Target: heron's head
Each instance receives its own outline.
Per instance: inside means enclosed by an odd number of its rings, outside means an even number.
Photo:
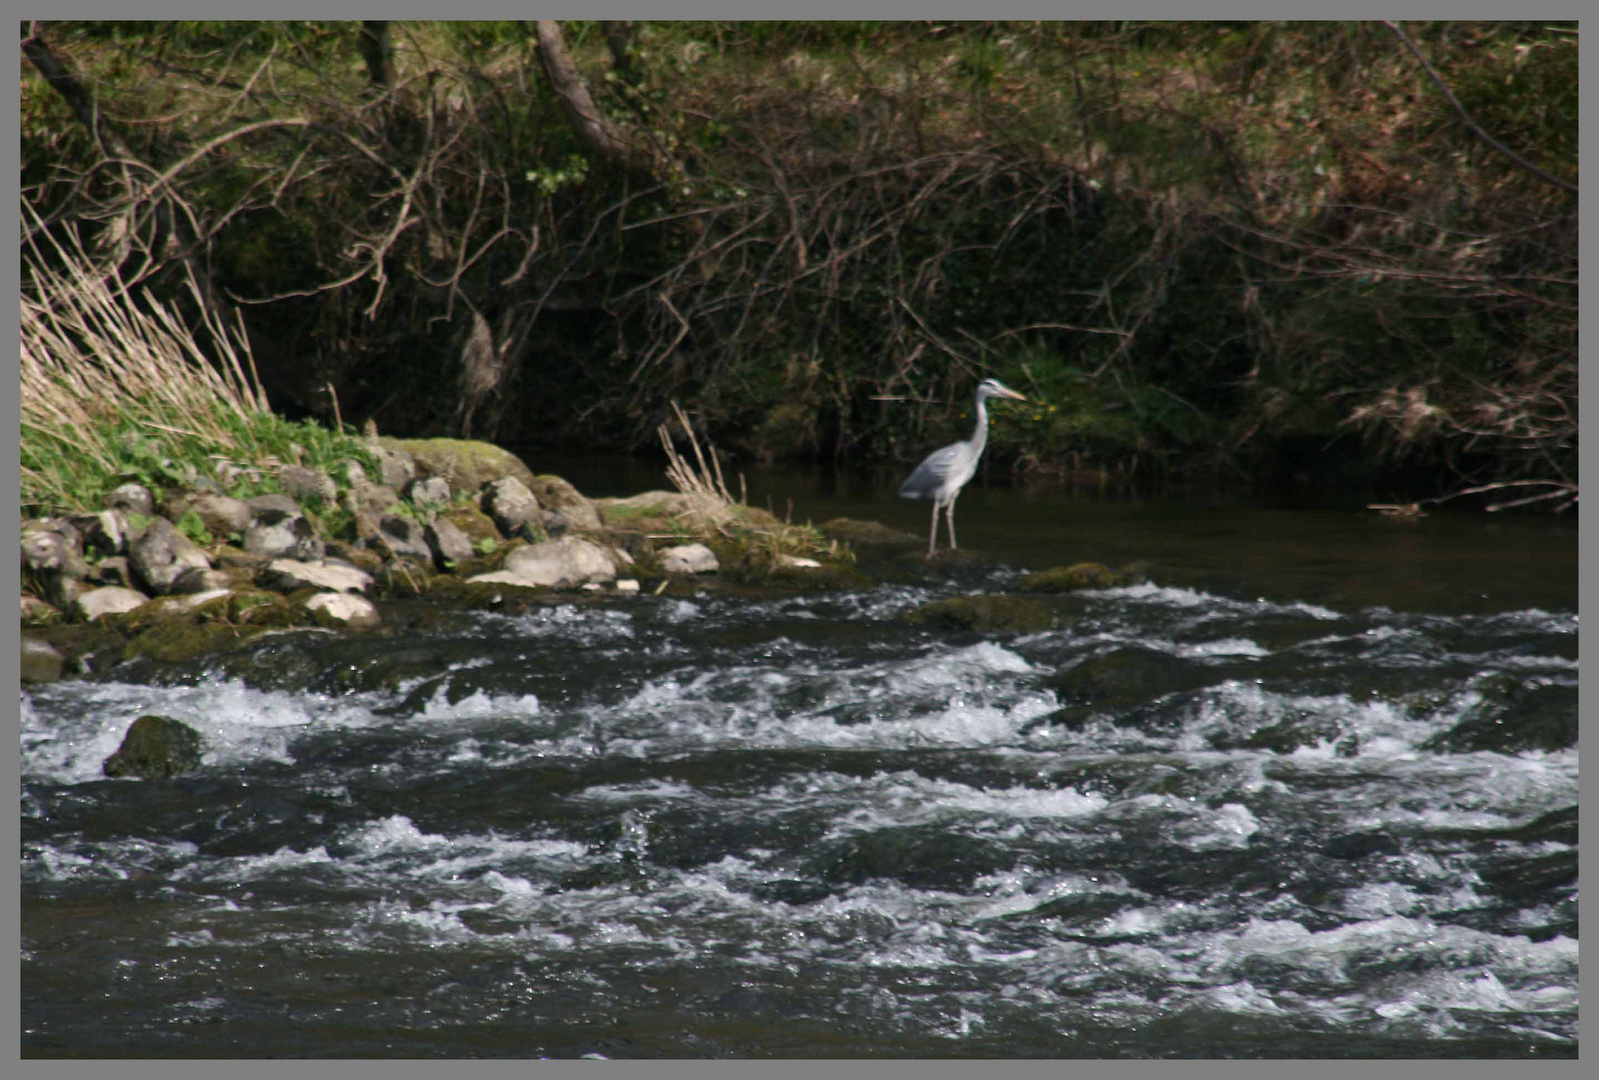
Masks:
[[[1009,388],[996,379],[991,378],[983,380],[978,389],[978,395],[981,400],[992,397],[998,397],[1026,401],[1024,396]]]

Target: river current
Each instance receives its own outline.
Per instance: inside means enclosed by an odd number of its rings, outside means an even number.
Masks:
[[[1459,531],[1397,533],[1406,556],[1325,530],[1313,558],[1254,519],[1178,561],[1171,529],[1111,528],[1087,505],[1077,517],[1097,540],[1042,553],[1018,504],[995,489],[961,503],[961,536],[985,558],[896,568],[859,593],[570,596],[492,613],[394,605],[382,634],[287,633],[191,667],[127,666],[21,693],[22,1054],[31,1057],[1576,1057],[1578,1042],[1576,534],[1508,524],[1482,534],[1480,560],[1504,549],[1497,577],[1458,555]],[[1151,559],[1148,581],[1062,600],[1055,629],[1029,633],[932,630],[904,617],[926,601],[977,592],[1015,593],[1025,568],[1124,555]],[[171,781],[106,780],[99,769],[133,719],[151,711],[186,721],[207,740],[203,768]],[[902,528],[925,522],[926,504],[882,505]],[[1543,573],[1516,585],[1516,563],[1542,550]]]

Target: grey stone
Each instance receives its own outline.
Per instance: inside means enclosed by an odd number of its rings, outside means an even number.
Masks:
[[[432,551],[427,542],[421,525],[413,519],[396,514],[389,514],[379,518],[379,545],[386,546],[393,555],[431,561],[433,557]]]
[[[475,553],[471,541],[463,531],[446,519],[440,517],[423,528],[424,538],[432,551],[435,561],[442,568],[447,563],[453,563],[472,557]]]
[[[99,584],[132,587],[133,581],[131,568],[128,558],[124,556],[108,556],[100,561],[93,569],[91,579]]]
[[[78,578],[87,577],[89,569],[82,556],[82,537],[77,528],[64,518],[31,520],[23,525],[21,532],[21,559],[23,569],[37,573],[59,573]]]
[[[149,489],[138,483],[127,483],[117,487],[103,497],[102,506],[108,509],[118,509],[151,517],[155,512],[155,501]]]
[[[256,523],[246,530],[243,543],[245,552],[274,558],[313,559],[321,557],[325,547],[306,518],[296,510],[295,514],[282,514],[275,510],[258,512]]]
[[[190,595],[228,589],[233,582],[233,577],[223,570],[190,568],[179,575],[169,590],[171,595]]]
[[[108,614],[118,614],[133,610],[149,602],[149,597],[139,591],[118,586],[105,586],[87,592],[77,597],[73,607],[74,612],[82,621],[93,622]]]
[[[163,518],[157,518],[142,534],[129,544],[129,557],[136,579],[155,593],[166,593],[180,574],[188,568],[210,569],[210,562],[204,551],[185,536],[170,522]]]
[[[409,452],[370,444],[369,449],[378,462],[381,483],[398,491],[417,475],[417,469],[414,458]]]
[[[21,642],[21,657],[20,680],[22,684],[34,684],[56,682],[61,676],[66,658],[47,642],[23,636]]]
[[[319,499],[326,504],[332,504],[336,499],[339,490],[332,478],[323,472],[296,465],[286,465],[278,472],[278,479],[286,494],[297,500]]]
[[[575,537],[566,537],[513,550],[507,557],[502,572],[508,578],[480,575],[469,580],[503,580],[515,584],[554,586],[580,584],[587,581],[601,582],[615,580],[617,566],[610,553],[596,543]]]
[[[250,498],[245,502],[252,509],[252,521],[273,523],[285,516],[303,516],[303,512],[299,505],[289,496],[278,493],[271,493]]]
[[[446,506],[451,500],[450,484],[443,477],[433,476],[412,480],[405,488],[406,493],[412,502],[420,506]]]
[[[81,533],[85,551],[91,550],[107,556],[125,555],[130,537],[130,528],[125,510],[103,510],[96,513],[77,516],[71,519],[73,524]]]
[[[345,593],[323,592],[306,600],[305,607],[314,612],[318,612],[335,621],[354,628],[364,628],[378,625],[381,620],[376,606],[364,597]]]
[[[487,483],[481,488],[484,513],[489,515],[503,536],[510,537],[519,535],[531,540],[542,527],[542,511],[537,499],[525,484],[513,477],[505,477]]]
[[[668,548],[661,552],[661,561],[663,568],[670,573],[701,573],[714,572],[719,569],[719,563],[714,553],[704,544],[694,543]]]
[[[371,587],[373,579],[365,572],[345,564],[329,562],[325,560],[307,561],[287,559],[278,559],[273,561],[257,575],[256,581],[263,587],[283,592],[309,587],[335,592],[363,592]]]
[[[543,508],[557,512],[573,526],[581,530],[598,531],[602,526],[600,516],[594,504],[565,479],[552,473],[535,477],[531,490]]]
[[[181,499],[183,509],[193,510],[210,533],[216,537],[241,534],[248,528],[253,519],[253,509],[244,501],[220,494],[200,494]]]

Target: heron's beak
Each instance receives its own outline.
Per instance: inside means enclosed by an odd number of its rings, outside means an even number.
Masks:
[[[998,396],[1021,401],[1027,401],[1024,395],[1006,388],[1001,390]]]

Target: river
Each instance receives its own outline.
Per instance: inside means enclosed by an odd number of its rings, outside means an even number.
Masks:
[[[1576,523],[1449,513],[1397,522],[1353,506],[1120,496],[974,484],[960,500],[956,528],[979,560],[888,567],[875,588],[855,593],[561,597],[521,612],[442,613],[421,602],[390,607],[387,635],[283,634],[200,665],[122,668],[21,693],[21,1050],[25,1057],[1576,1057],[1578,1047]],[[1149,563],[1144,583],[1072,595],[1051,631],[984,634],[930,629],[903,618],[929,599],[1015,590],[1024,571],[1085,560]],[[892,482],[752,473],[748,500],[799,520],[862,516],[925,535],[929,504],[894,500]],[[103,779],[99,767],[134,718],[150,711],[186,721],[207,739],[203,769],[166,782]],[[653,465],[532,461],[598,496],[664,486]]]

